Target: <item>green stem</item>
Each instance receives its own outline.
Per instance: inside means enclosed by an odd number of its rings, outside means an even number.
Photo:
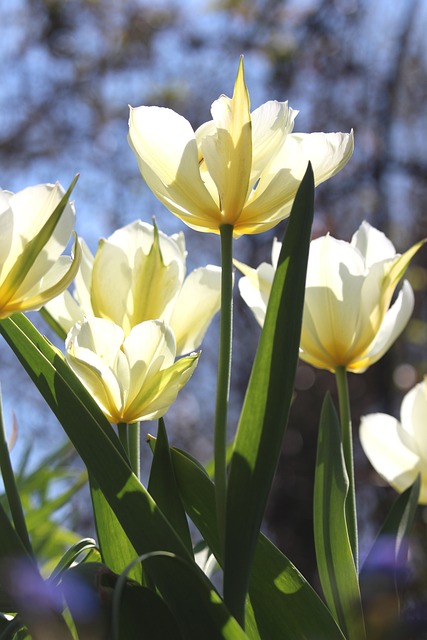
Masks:
[[[346,500],[346,516],[349,538],[355,564],[357,571],[358,567],[358,538],[355,487],[353,453],[352,428],[347,373],[346,368],[340,365],[335,372],[338,394],[340,417],[342,440],[344,457],[349,483],[349,488]]]
[[[11,463],[4,425],[2,408],[1,393],[0,394],[0,468],[13,522],[16,532],[28,553],[33,557],[33,552],[28,532],[26,525],[25,518]]]
[[[128,442],[129,458],[132,470],[139,479],[140,475],[140,424],[138,421],[137,423],[131,424],[128,429]]]
[[[119,439],[123,447],[125,452],[128,459],[129,461],[129,456],[128,435],[128,424],[126,423],[118,423],[117,426]]]
[[[220,330],[215,423],[214,450],[216,506],[220,540],[224,542],[225,522],[225,513],[227,482],[226,450],[227,446],[227,418],[230,380],[232,341],[232,288],[233,284],[232,267],[232,252],[233,226],[228,224],[220,226],[221,244],[221,265],[222,269],[221,282],[221,297]]]

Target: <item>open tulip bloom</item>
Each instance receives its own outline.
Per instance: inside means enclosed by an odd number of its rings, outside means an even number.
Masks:
[[[59,184],[40,184],[22,190],[15,194],[0,189],[0,319],[19,311],[35,310],[66,289],[73,279],[78,269],[81,251],[77,240],[74,248],[75,258],[61,255],[69,243],[73,230],[75,219],[74,204],[66,202],[70,191],[66,194]]]
[[[195,132],[187,120],[170,109],[153,106],[143,106],[130,109],[129,128],[129,142],[136,155],[142,176],[157,198],[175,215],[192,228],[199,231],[219,233],[221,225],[232,225],[235,236],[264,232],[273,227],[289,215],[294,198],[309,161],[312,165],[316,184],[323,182],[337,173],[348,161],[353,151],[353,135],[341,133],[292,133],[297,112],[289,107],[287,102],[268,101],[251,113],[248,93],[245,82],[243,64],[241,59],[232,98],[222,95],[211,105],[212,120],[202,124]]]
[[[420,242],[401,255],[397,254],[393,245],[385,235],[364,221],[349,243],[333,238],[329,234],[311,241],[307,266],[306,285],[299,354],[301,359],[321,369],[327,369],[335,373],[339,400],[343,448],[347,475],[349,480],[349,491],[346,503],[347,521],[353,554],[357,566],[357,530],[353,458],[352,434],[347,377],[347,371],[362,373],[384,355],[405,327],[412,313],[414,302],[413,292],[409,283],[405,281],[394,303],[390,306],[394,292],[412,257],[424,242]],[[253,312],[259,324],[263,325],[281,244],[274,242],[272,256],[272,264],[263,263],[256,270],[236,261],[236,266],[246,275],[238,281],[241,295]]]
[[[81,266],[75,280],[73,295],[66,291],[46,305],[45,309],[66,334],[76,322],[92,316],[107,318],[121,327],[126,335],[138,324],[146,320],[161,319],[169,325],[175,335],[177,355],[189,353],[198,348],[213,317],[220,307],[220,291],[221,269],[212,265],[195,269],[186,277],[186,255],[184,234],[180,233],[169,236],[151,225],[138,220],[117,230],[108,238],[100,241],[94,258],[86,244],[82,242],[83,254]]]
[[[405,491],[415,480],[419,473],[421,477],[421,486],[419,500],[420,504],[427,504],[427,377],[406,394],[402,402],[400,414],[400,422],[392,416],[381,413],[370,414],[362,418],[360,428],[360,440],[365,453],[376,471],[392,486],[399,492]]]
[[[127,337],[121,328],[109,320],[93,317],[76,324],[68,334],[66,342],[66,356],[68,363],[97,402],[109,421],[115,424],[136,422],[156,419],[164,415],[176,398],[179,391],[190,378],[197,364],[199,354],[194,353],[175,362],[176,351],[175,338],[170,328],[160,321],[147,321],[133,327]]]
[[[316,367],[335,371],[339,366],[355,373],[361,373],[383,356],[403,330],[412,314],[414,301],[412,287],[405,281],[394,303],[390,306],[393,294],[411,259],[423,242],[418,243],[402,255],[397,254],[393,245],[385,235],[364,221],[349,243],[335,239],[329,234],[311,241],[307,272],[305,300],[300,349],[300,358]],[[247,276],[240,279],[239,286],[242,297],[252,310],[259,324],[263,324],[280,245],[275,241],[272,254],[272,264],[263,263],[256,270],[236,262],[237,267]]]

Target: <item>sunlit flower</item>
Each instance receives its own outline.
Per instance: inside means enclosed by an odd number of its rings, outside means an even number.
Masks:
[[[72,281],[77,271],[81,253],[79,244],[76,240],[74,248],[75,258],[61,255],[68,244],[73,231],[75,212],[73,204],[67,202],[68,197],[60,185],[41,184],[24,189],[14,194],[8,191],[0,190],[0,318],[5,318],[16,312],[38,309],[49,300],[63,291]]]
[[[220,306],[221,268],[210,265],[193,270],[186,278],[186,255],[184,235],[180,233],[168,236],[149,224],[136,221],[112,233],[108,239],[100,241],[95,258],[84,243],[81,267],[76,278],[73,296],[67,291],[46,306],[47,311],[67,333],[77,321],[86,317],[95,316],[109,319],[121,327],[127,335],[135,325],[147,320],[162,319],[170,326],[175,335],[178,354],[188,353],[198,348],[211,321]]]
[[[129,130],[129,142],[136,155],[142,176],[157,198],[174,214],[192,228],[201,231],[218,233],[221,225],[233,225],[235,237],[248,233],[258,233],[268,230],[289,215],[297,189],[311,160],[316,185],[336,174],[348,162],[353,150],[353,135],[340,133],[292,133],[297,111],[291,109],[286,102],[268,101],[251,113],[249,97],[245,82],[243,64],[241,59],[232,98],[223,95],[213,103],[211,110],[213,119],[200,126],[195,132],[187,120],[170,109],[145,106],[130,109]]]
[[[361,373],[383,356],[403,330],[412,314],[414,299],[413,292],[409,282],[405,281],[394,303],[390,306],[394,292],[411,259],[424,242],[419,242],[402,255],[397,254],[393,245],[382,233],[364,221],[349,243],[335,239],[328,234],[311,242],[308,262],[305,299],[300,349],[300,357],[314,366],[335,371],[339,366],[355,373]],[[239,283],[241,295],[252,310],[258,322],[262,327],[281,243],[275,242],[273,249],[273,264],[263,264],[256,270],[236,262],[236,266],[246,275]]]
[[[66,342],[66,359],[73,370],[97,402],[110,422],[115,423],[132,423],[145,420],[154,420],[164,415],[176,398],[179,391],[190,378],[198,362],[199,354],[194,353],[175,362],[176,351],[175,338],[169,327],[160,321],[146,321],[133,327],[126,337],[121,327],[106,319],[93,317],[76,324],[68,334]]]
[[[360,428],[360,440],[365,453],[373,466],[380,475],[399,492],[404,491],[414,482],[418,474],[421,474],[421,488],[419,502],[427,505],[427,377],[407,393],[402,402],[400,416],[400,422],[390,415],[379,413],[367,415],[362,418]]]

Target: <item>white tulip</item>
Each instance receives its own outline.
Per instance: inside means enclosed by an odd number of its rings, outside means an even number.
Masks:
[[[66,359],[72,369],[97,402],[109,421],[115,424],[157,419],[164,415],[176,398],[179,391],[190,378],[198,362],[199,354],[194,353],[175,362],[176,351],[175,338],[169,327],[160,321],[147,321],[133,327],[126,337],[122,329],[107,319],[93,317],[76,324],[68,334],[66,342]]]
[[[379,413],[367,415],[361,419],[360,432],[360,440],[366,455],[377,472],[392,486],[399,492],[404,492],[414,481],[419,473],[421,477],[421,489],[419,502],[427,505],[427,377],[405,395],[401,407],[400,422],[390,415]]]
[[[75,220],[74,204],[66,202],[68,198],[60,185],[41,184],[24,189],[14,194],[8,191],[0,190],[0,318],[5,318],[16,312],[38,309],[49,300],[67,288],[75,276],[79,265],[81,254],[80,246],[76,239],[74,248],[75,258],[62,255],[71,237]]]
[[[405,281],[394,303],[390,306],[393,294],[411,259],[425,241],[419,242],[402,255],[396,253],[395,248],[382,232],[363,222],[350,243],[334,239],[329,234],[311,241],[307,270],[306,288],[300,348],[300,358],[316,367],[335,371],[339,366],[355,373],[361,373],[383,356],[403,330],[412,314],[414,299],[413,292],[409,282]],[[281,243],[275,243],[272,265],[264,263],[256,270],[235,261],[235,265],[246,275],[238,281],[241,295],[253,312],[259,324],[263,324]]]
[[[241,58],[232,98],[222,95],[211,105],[212,120],[205,123],[195,131],[187,120],[170,109],[144,106],[130,109],[129,128],[129,143],[136,155],[142,176],[157,198],[175,215],[192,228],[199,231],[218,233],[221,225],[232,225],[235,237],[267,231],[289,215],[298,188],[310,161],[312,165],[316,185],[333,176],[347,163],[353,152],[353,134],[333,133],[292,133],[295,118],[298,112],[290,108],[287,102],[268,101],[251,113],[248,91],[245,83],[243,62]]]
[[[114,232],[108,239],[100,241],[95,257],[83,242],[83,257],[80,270],[76,278],[73,297],[68,291],[46,305],[46,310],[67,333],[77,321],[93,316],[110,319],[128,334],[134,326],[146,320],[161,319],[168,323],[175,335],[178,355],[188,353],[198,348],[213,317],[220,307],[221,268],[210,265],[196,269],[186,277],[186,255],[184,234],[180,233],[168,236],[151,225],[138,220]]]

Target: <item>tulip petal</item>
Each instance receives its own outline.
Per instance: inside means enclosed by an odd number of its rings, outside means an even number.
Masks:
[[[0,296],[2,313],[13,299],[18,291],[22,294],[22,286],[25,280],[24,288],[31,290],[34,284],[38,282],[55,263],[66,246],[70,236],[66,237],[65,242],[58,241],[58,233],[60,240],[64,240],[62,234],[65,226],[70,235],[71,233],[74,222],[74,208],[67,201],[76,180],[74,180],[66,194],[60,186],[45,185],[29,188],[14,195],[10,200],[13,213],[13,230],[12,247],[3,266],[0,288]],[[25,212],[21,207],[30,206],[29,191],[35,196],[32,210],[37,220],[37,225],[28,222],[28,228],[22,228],[22,222],[19,218]],[[61,230],[56,230],[59,225]]]
[[[384,233],[373,227],[367,221],[363,221],[358,230],[352,235],[351,245],[358,249],[364,258],[365,266],[368,268],[375,263],[385,260],[394,259],[396,255],[396,251],[392,243]]]
[[[259,182],[253,191],[244,210],[241,223],[249,224],[257,219],[265,223],[275,221],[270,227],[289,215],[296,192],[307,168],[308,162],[312,163],[316,186],[334,175],[345,166],[352,154],[354,145],[353,134],[329,133],[296,134],[292,133],[287,136],[279,152],[261,174]]]
[[[265,168],[277,154],[280,150],[284,143],[287,135],[292,132],[295,119],[299,112],[288,107],[288,102],[268,101],[253,111],[251,115],[252,125],[252,136],[253,152],[251,176],[251,186],[252,188]]]
[[[61,215],[58,209],[54,217],[55,210],[63,198],[65,193],[64,189],[58,184],[41,184],[29,187],[11,195],[9,202],[13,215],[13,245],[5,263],[2,275],[2,283],[5,276],[28,245],[41,231],[50,219],[53,227],[48,238],[44,240],[43,252],[39,252],[36,260],[32,261],[34,272],[43,274],[47,269],[62,253],[69,241],[75,221],[75,211],[72,203],[67,203]],[[74,182],[68,191],[71,192]]]
[[[76,301],[67,289],[63,293],[47,302],[44,306],[44,308],[47,312],[62,329],[67,334],[75,324],[83,320],[86,314],[84,313],[83,309]]]
[[[74,247],[74,257],[69,258],[64,256],[58,259],[51,268],[31,290],[26,290],[26,280],[15,293],[12,299],[4,306],[0,312],[0,318],[6,317],[12,313],[19,311],[32,310],[38,310],[43,306],[51,299],[63,292],[72,282],[78,270],[81,258],[81,250],[79,241],[76,235]]]
[[[301,345],[303,352],[310,352],[309,343],[312,344],[313,336],[308,336],[314,331],[314,341],[320,343],[336,366],[347,366],[353,357],[353,348],[357,346],[357,327],[360,310],[360,294],[364,281],[364,264],[359,252],[345,242],[337,240],[328,235],[311,242],[307,273],[304,315]],[[368,334],[367,345],[372,342],[374,334]]]
[[[187,120],[170,109],[143,106],[130,109],[129,128],[129,140],[132,148],[136,155],[143,178],[159,200],[172,212],[188,224],[207,228],[220,221],[220,211],[202,181],[199,170],[198,152],[195,134]]]
[[[10,201],[13,196],[13,194],[9,192],[0,190],[0,282],[3,281],[8,271],[13,264],[13,254],[9,260],[8,260],[14,240],[14,215],[12,210],[10,207]]]
[[[419,383],[406,394],[402,402],[401,409],[401,422],[403,431],[410,436],[414,443],[413,449],[419,455],[423,462],[424,471],[427,467],[427,376],[423,382]],[[427,483],[427,472],[424,473]]]
[[[128,399],[128,408],[130,412],[136,398],[145,393],[146,388],[150,381],[158,372],[171,366],[174,362],[176,349],[174,336],[170,328],[160,321],[146,321],[133,327],[123,344],[123,349],[128,361],[131,377]]]
[[[96,400],[110,421],[116,423],[122,421],[123,397],[123,391],[114,369],[116,365],[117,356],[123,340],[123,332],[118,326],[107,320],[96,318],[91,318],[75,325],[68,334],[66,342],[66,359],[70,366]]]
[[[74,296],[77,302],[85,311],[85,315],[94,315],[91,304],[91,285],[94,257],[92,253],[84,240],[80,238],[80,242],[82,251],[82,257],[79,269],[74,280]]]
[[[243,59],[241,58],[236,80],[232,99],[222,96],[212,104],[212,114],[216,129],[216,135],[205,137],[202,141],[202,153],[209,172],[217,187],[220,200],[220,205],[223,215],[223,223],[233,225],[240,215],[247,197],[252,161],[252,135],[249,97],[244,78]]]
[[[278,262],[282,246],[282,243],[275,238],[273,239],[272,252],[272,265],[276,270]]]
[[[169,323],[176,339],[177,356],[194,351],[199,347],[213,317],[220,308],[221,294],[221,268],[209,264],[204,268],[198,268],[191,272],[184,282],[175,304]]]
[[[195,353],[176,361],[173,365],[164,370],[159,371],[156,375],[149,379],[133,402],[127,409],[127,422],[136,422],[142,420],[154,420],[163,416],[176,399],[177,395],[180,390],[187,382],[191,376],[198,362],[199,354]]]
[[[385,312],[389,305],[395,289],[398,283],[403,276],[412,258],[423,245],[427,241],[424,239],[414,245],[402,255],[398,255],[394,260],[389,262],[384,268],[384,276],[381,301],[379,307]]]
[[[268,171],[264,171],[249,196],[241,216],[235,225],[243,235],[248,228],[253,228],[252,233],[264,232],[275,225],[290,214],[292,204],[299,186],[300,181],[290,173],[289,169],[284,167],[278,167],[274,174]]]
[[[69,332],[73,325],[80,321],[85,317],[94,316],[90,300],[90,294],[93,260],[93,256],[84,240],[80,238],[79,240],[81,249],[81,259],[79,268],[74,279],[74,295],[73,297],[67,289],[60,294],[48,301],[44,306],[45,310],[64,331],[65,333]]]
[[[271,169],[275,166],[281,166],[288,167],[292,175],[300,181],[304,174],[309,161],[312,165],[316,186],[335,175],[347,164],[354,150],[354,140],[353,133],[323,133],[317,132],[308,134],[300,133],[293,133],[287,136],[285,144],[280,153],[273,161]]]
[[[95,315],[112,319],[117,324],[123,327],[126,334],[136,325],[146,320],[167,317],[181,286],[184,277],[185,267],[182,245],[149,225],[138,221],[118,230],[106,240],[100,241],[93,268],[91,294],[92,307]],[[164,252],[167,257],[167,263],[163,256]],[[111,291],[116,292],[113,297]]]
[[[246,277],[240,278],[238,286],[242,297],[253,313],[259,325],[262,327],[264,323],[267,305],[275,272],[274,267],[267,263],[262,263],[256,270],[251,268],[236,260],[235,259],[234,264],[241,271]]]
[[[418,456],[402,442],[401,434],[401,427],[398,421],[392,416],[378,413],[362,417],[360,428],[360,440],[365,453],[375,470],[390,484],[398,491],[401,492],[408,488],[415,480],[420,469]]]
[[[315,308],[312,313],[309,306],[305,304],[303,315],[303,322],[301,332],[300,347],[300,351],[299,355],[302,360],[320,369],[327,369],[333,373],[337,365],[333,352],[332,355],[324,345],[322,340],[323,336],[317,332],[317,317]]]
[[[412,314],[414,306],[414,296],[413,291],[408,281],[404,281],[402,288],[396,300],[384,317],[379,329],[375,336],[374,340],[369,347],[368,353],[362,356],[348,365],[348,369],[353,372],[362,373],[370,366],[379,360],[386,353],[402,332],[406,326]]]

